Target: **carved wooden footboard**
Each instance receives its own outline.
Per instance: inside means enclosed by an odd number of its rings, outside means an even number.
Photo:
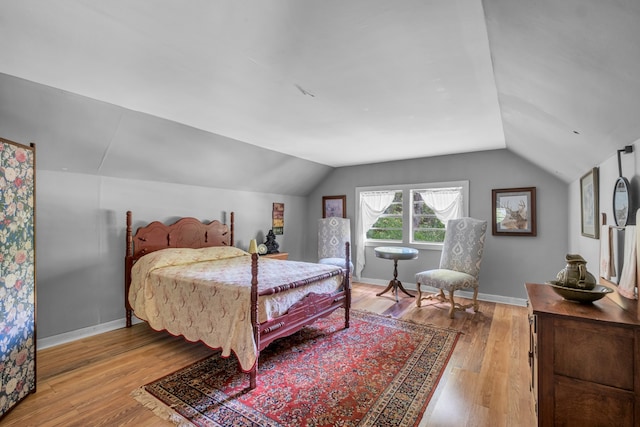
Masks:
[[[280,292],[287,289],[276,288],[258,293],[257,283],[258,261],[259,255],[252,254],[252,278],[251,305],[252,309],[251,318],[254,335],[254,339],[257,344],[258,352],[255,365],[250,372],[250,389],[255,388],[260,351],[267,347],[271,342],[279,338],[291,335],[305,326],[310,325],[318,319],[327,316],[337,309],[343,306],[345,313],[345,328],[349,328],[351,299],[351,291],[349,261],[349,243],[346,243],[346,270],[343,274],[343,285],[340,291],[332,294],[309,294],[303,299],[290,307],[286,314],[262,323],[258,323],[258,306],[257,301],[259,296]]]
[[[250,389],[256,388],[259,353],[276,339],[290,335],[341,307],[345,309],[345,328],[349,328],[349,312],[351,304],[350,268],[342,272],[343,279],[341,288],[337,291],[329,294],[308,294],[305,298],[291,306],[285,314],[262,323],[258,322],[258,299],[262,296],[271,295],[340,274],[340,271],[334,271],[321,276],[298,281],[298,282],[260,291],[258,289],[259,255],[253,254],[251,258],[251,326],[257,351],[255,364],[248,372],[250,376]],[[130,210],[127,214],[125,270],[125,295],[126,325],[130,328],[133,312],[128,297],[132,279],[131,271],[133,266],[142,256],[161,249],[172,248],[201,248],[215,246],[233,246],[234,214],[230,214],[230,227],[218,221],[204,223],[194,218],[183,218],[168,226],[156,221],[138,229],[134,235],[132,231],[132,216]],[[349,266],[349,243],[345,248],[347,259],[346,265]]]

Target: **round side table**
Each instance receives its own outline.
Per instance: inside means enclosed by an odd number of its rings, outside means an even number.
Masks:
[[[393,278],[385,290],[375,295],[380,296],[389,291],[390,289],[394,291],[396,302],[399,302],[398,295],[398,289],[410,297],[415,297],[411,294],[402,286],[402,282],[397,279],[397,273],[398,275],[397,266],[398,260],[406,260],[417,259],[419,251],[413,248],[401,247],[376,247],[374,250],[377,258],[389,259],[394,261],[394,267]]]

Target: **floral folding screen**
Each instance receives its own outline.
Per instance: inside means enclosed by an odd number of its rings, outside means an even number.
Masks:
[[[0,418],[29,394],[35,392],[36,384],[35,359],[36,355],[35,318],[36,309],[35,266],[35,145],[26,146],[0,138],[0,203],[3,209],[0,219],[0,328],[0,362],[2,374],[0,392]]]

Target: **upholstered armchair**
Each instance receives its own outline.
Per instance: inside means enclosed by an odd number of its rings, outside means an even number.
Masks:
[[[478,289],[478,279],[483,252],[487,225],[487,221],[467,217],[448,221],[446,229],[445,238],[439,268],[418,273],[416,277],[418,294],[416,303],[419,308],[422,300],[435,298],[442,302],[450,302],[449,316],[453,318],[456,310],[464,311],[472,306],[476,313],[479,307],[477,299]],[[473,288],[473,298],[472,303],[464,305],[454,302],[454,290]],[[432,294],[423,298],[421,285],[439,289],[439,295]],[[444,295],[446,290],[448,293],[448,297]]]
[[[320,264],[337,265],[346,269],[345,256],[345,243],[350,241],[350,218],[330,217],[328,218],[319,219],[318,224],[318,259]],[[353,264],[349,261],[350,271],[353,271]]]

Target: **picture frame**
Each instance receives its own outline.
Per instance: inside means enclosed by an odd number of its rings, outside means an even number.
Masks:
[[[339,217],[346,218],[346,195],[340,195],[336,196],[322,196],[322,218],[333,217]]]
[[[274,202],[272,210],[272,230],[275,235],[283,235],[284,225],[284,203],[280,203]]]
[[[580,178],[580,195],[581,217],[581,235],[599,240],[599,168],[595,167]]]
[[[525,187],[521,188],[492,189],[492,235],[518,236],[537,236],[536,211],[536,187]]]

